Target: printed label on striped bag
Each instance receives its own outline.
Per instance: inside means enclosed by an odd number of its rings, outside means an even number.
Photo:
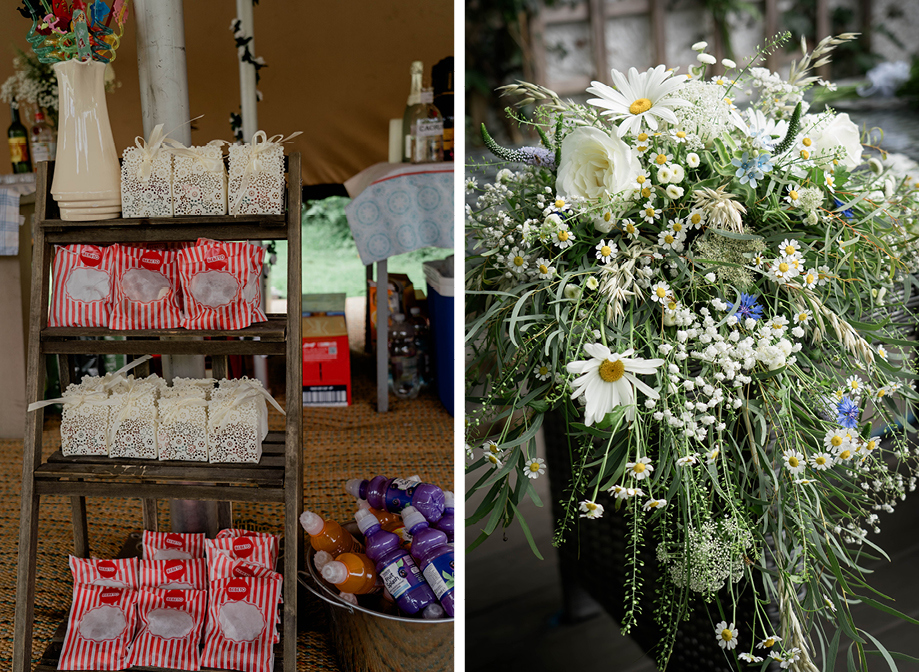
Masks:
[[[69,556],[69,564],[75,584],[81,584],[97,586],[133,589],[138,589],[138,558],[114,559],[87,559]]]
[[[243,300],[243,290],[247,284],[249,272],[249,261],[245,255],[233,250],[225,243],[192,246],[179,252],[178,261],[185,306],[185,315],[182,326],[189,329],[206,330],[234,330],[246,328],[252,323],[251,307]]]
[[[140,629],[132,644],[128,665],[197,671],[201,668],[199,646],[207,605],[207,590],[149,590],[141,589],[138,594],[137,607]]]
[[[169,329],[181,327],[182,321],[179,299],[179,277],[176,250],[162,249],[149,249],[112,245],[111,250],[114,272],[113,305],[109,327],[116,330],[137,329]]]
[[[112,288],[113,266],[109,248],[90,245],[71,245],[67,246],[55,246],[55,255],[52,264],[52,293],[48,324],[52,327],[108,327],[112,306]]]
[[[259,246],[243,242],[227,242],[223,244],[235,254],[244,255],[249,261],[249,273],[247,281],[242,291],[242,298],[249,306],[251,310],[251,321],[254,323],[267,321],[267,317],[262,307],[262,301],[261,280],[265,249]],[[203,238],[198,238],[197,245],[220,244],[219,241]]]
[[[73,602],[59,661],[59,670],[123,670],[128,666],[127,657],[135,627],[137,591],[108,587],[75,584],[73,592]]]
[[[270,672],[273,664],[273,646],[277,635],[275,625],[278,621],[278,607],[282,584],[280,580],[252,578],[236,578],[210,582],[210,599],[204,649],[201,660],[202,667],[237,670],[244,672]]]
[[[143,533],[142,544],[143,559],[151,560],[190,559],[205,557],[205,533],[178,533],[154,532],[145,530]]]
[[[212,550],[218,550],[226,551],[233,560],[240,560],[274,570],[276,566],[278,553],[278,541],[274,534],[256,537],[244,536],[219,538],[205,541],[210,569],[210,561]]]
[[[208,578],[207,569],[207,561],[201,557],[197,559],[141,560],[138,567],[139,588],[146,589],[171,590],[206,590]]]

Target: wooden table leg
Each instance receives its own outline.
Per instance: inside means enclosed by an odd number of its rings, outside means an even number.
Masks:
[[[387,260],[385,259],[377,262],[377,290],[376,294],[377,308],[377,353],[376,357],[377,373],[378,412],[388,412],[388,321],[389,317],[388,300],[388,281]]]

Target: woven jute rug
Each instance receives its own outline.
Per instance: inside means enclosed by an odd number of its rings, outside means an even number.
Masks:
[[[377,414],[373,358],[352,353],[353,405],[347,408],[304,408],[304,507],[342,522],[353,519],[355,500],[343,491],[348,478],[369,478],[378,474],[403,477],[418,474],[426,481],[453,490],[453,421],[433,392],[423,391],[417,400],[405,401],[390,397],[390,412]],[[37,661],[69,611],[73,585],[67,559],[73,548],[69,498],[48,496],[41,500],[38,540],[33,649],[33,660]],[[23,442],[0,440],[0,669],[10,669],[12,659]],[[87,500],[91,555],[98,557],[115,557],[130,533],[143,529],[140,500],[95,498]],[[325,604],[303,592],[299,604],[298,670],[339,670]],[[235,526],[282,533],[282,506],[235,503],[233,509]],[[50,417],[44,426],[43,451],[46,456],[60,447],[58,424]],[[158,502],[160,529],[169,530],[169,502]],[[274,411],[268,420],[272,430],[284,430],[284,417]]]

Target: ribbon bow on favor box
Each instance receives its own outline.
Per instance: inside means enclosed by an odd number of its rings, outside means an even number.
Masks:
[[[135,141],[135,145],[140,155],[140,161],[136,170],[137,179],[148,182],[150,179],[155,161],[159,158],[163,146],[167,141],[167,135],[163,131],[164,124],[162,123],[155,126],[150,135],[149,141],[145,140],[142,136],[136,136]]]
[[[284,189],[283,158],[283,144],[302,134],[299,130],[285,137],[281,134],[269,137],[261,130],[255,133],[250,144],[242,145],[231,145],[230,150],[230,214],[282,214]]]

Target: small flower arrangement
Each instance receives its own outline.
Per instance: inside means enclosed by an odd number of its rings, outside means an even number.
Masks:
[[[17,50],[17,55],[12,59],[14,73],[0,85],[0,102],[13,103],[18,107],[28,105],[45,114],[51,127],[56,129],[58,116],[58,87],[55,73],[50,65],[40,62],[36,56]]]
[[[870,141],[844,113],[808,113],[807,90],[833,86],[810,73],[854,34],[824,39],[783,77],[756,64],[789,38],[780,35],[740,65],[725,60],[726,75],[711,75],[706,43],[697,43],[698,63],[684,76],[661,65],[643,73],[611,71],[615,87],[594,81],[586,105],[561,100],[553,91],[526,82],[503,88],[527,105],[540,100],[533,121],[509,112],[539,132],[543,146],[508,151],[482,130],[487,145],[505,166],[481,189],[472,177],[466,187],[481,194],[466,215],[472,255],[466,260],[467,384],[475,409],[467,414],[467,472],[482,472],[470,491],[488,492],[467,523],[480,531],[470,550],[517,519],[536,554],[540,553],[517,509],[524,496],[540,503],[531,482],[547,468],[535,455],[535,437],[547,412],[562,414],[571,443],[571,477],[554,541],[604,515],[625,515],[634,541],[622,630],[630,630],[647,588],[637,550],[646,531],[658,532],[659,596],[673,604],[717,600],[722,620],[714,625],[713,640],[738,664],[776,660],[783,669],[816,670],[814,659],[839,647],[839,631],[855,640],[853,657],[864,667],[867,649],[884,647],[856,631],[848,606],[859,601],[892,612],[869,592],[861,566],[880,518],[916,486],[917,454],[898,433],[918,400],[905,326],[911,326],[918,267],[919,168],[865,147]],[[666,620],[658,661],[665,667],[684,608],[659,612]],[[732,586],[743,579],[755,592],[756,615],[740,620]],[[777,606],[781,622],[771,621],[764,604]],[[751,102],[743,111],[733,101],[744,96]]]

